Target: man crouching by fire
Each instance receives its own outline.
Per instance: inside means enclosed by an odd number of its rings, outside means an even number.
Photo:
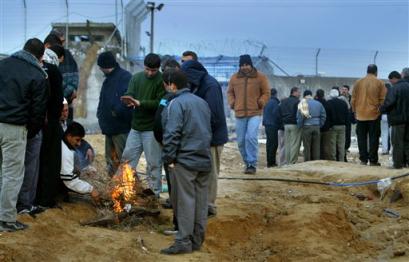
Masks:
[[[91,185],[87,181],[81,180],[79,176],[80,172],[78,168],[74,165],[75,152],[75,148],[79,147],[82,139],[85,135],[85,131],[82,125],[76,122],[72,122],[67,128],[64,135],[61,145],[61,166],[60,177],[64,184],[68,189],[81,194],[90,194],[94,202],[97,204],[99,203],[99,194],[97,190]]]
[[[174,244],[160,251],[164,254],[176,254],[189,253],[200,249],[204,241],[208,213],[207,193],[209,174],[211,167],[210,145],[211,139],[210,109],[205,101],[190,92],[187,86],[187,79],[183,72],[173,69],[169,69],[163,73],[164,85],[168,92],[174,93],[175,97],[162,112],[163,140],[163,162],[169,166],[170,180],[172,186],[171,197],[172,205],[177,218],[178,228]]]

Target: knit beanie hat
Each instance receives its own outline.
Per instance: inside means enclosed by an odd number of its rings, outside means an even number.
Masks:
[[[339,96],[339,91],[335,89],[331,89],[331,90],[329,94],[329,95],[331,98],[335,98]]]
[[[249,66],[253,67],[253,65],[250,55],[246,54],[245,55],[241,55],[239,61],[239,65],[240,67],[244,65],[244,64],[251,65]]]
[[[98,66],[105,69],[110,68],[114,68],[116,65],[116,60],[114,56],[111,52],[107,51],[100,54],[97,61]]]

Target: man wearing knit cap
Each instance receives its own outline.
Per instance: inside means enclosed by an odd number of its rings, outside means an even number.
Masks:
[[[240,55],[239,65],[240,67],[238,72],[231,77],[227,94],[228,96],[228,102],[231,108],[234,109],[236,118],[236,130],[238,146],[243,160],[246,166],[244,173],[249,174],[255,174],[258,157],[258,133],[262,112],[265,105],[268,101],[270,96],[270,88],[268,80],[266,76],[258,71],[254,68],[250,55]]]
[[[105,156],[108,174],[113,177],[119,165],[131,125],[132,112],[131,109],[121,102],[120,98],[127,90],[129,82],[132,76],[129,72],[121,68],[117,62],[114,56],[111,52],[104,52],[99,55],[97,63],[106,78],[104,81],[101,89],[99,102],[97,112],[97,116],[102,133],[105,135]]]
[[[377,78],[377,66],[373,64],[369,64],[367,70],[367,76],[358,80],[355,84],[352,92],[351,105],[353,111],[356,115],[357,123],[356,129],[360,159],[362,165],[367,165],[369,160],[371,166],[380,166],[378,159],[378,154],[380,131],[380,107],[384,101],[386,93],[385,83]],[[369,151],[368,148],[368,136],[369,138]]]

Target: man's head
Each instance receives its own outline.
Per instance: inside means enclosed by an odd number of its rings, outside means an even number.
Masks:
[[[316,92],[316,98],[319,99],[324,99],[325,94],[324,90],[320,89],[319,88]]]
[[[64,134],[65,139],[66,143],[67,141],[71,147],[76,148],[80,146],[82,138],[85,136],[85,132],[84,127],[80,124],[76,122],[73,122],[69,125],[68,125],[67,129]]]
[[[340,89],[340,94],[344,96],[347,96],[349,93],[350,87],[347,85],[343,85]]]
[[[182,71],[174,68],[166,70],[163,74],[163,80],[165,88],[168,92],[170,92],[174,93],[178,90],[186,87],[188,83],[188,81],[186,76]]]
[[[49,33],[55,35],[60,39],[61,43],[61,45],[64,45],[66,39],[65,38],[65,31],[57,29],[54,29]]]
[[[339,96],[339,91],[336,89],[331,89],[329,95],[331,98],[335,98]]]
[[[253,65],[252,60],[250,56],[251,55],[245,54],[243,55],[241,55],[239,59],[239,63],[240,71],[242,71],[244,73],[248,73],[253,69]]]
[[[401,78],[401,74],[400,73],[396,71],[392,71],[388,76],[389,82],[393,85],[397,83]]]
[[[45,37],[44,44],[45,48],[48,48],[54,45],[62,45],[62,41],[60,39],[57,35],[53,34],[50,33],[49,36],[48,34],[46,38]]]
[[[305,90],[303,94],[303,97],[312,96],[312,92],[309,90]]]
[[[376,65],[375,64],[372,64],[368,65],[367,69],[367,73],[369,74],[373,74],[373,75],[377,76],[377,74],[378,70]]]
[[[277,95],[277,90],[275,88],[271,88],[270,92],[271,96],[272,97],[276,97]]]
[[[147,78],[152,78],[156,76],[159,71],[159,69],[161,64],[161,60],[160,58],[157,54],[151,53],[147,55],[144,60],[144,72]]]
[[[183,52],[181,60],[182,63],[186,61],[192,60],[197,61],[198,61],[198,57],[196,53],[192,51],[186,51],[184,52]]]
[[[162,64],[161,68],[162,72],[165,72],[166,70],[173,69],[180,69],[181,67],[180,65],[175,59],[171,58],[167,60],[163,63]]]
[[[56,44],[58,45],[53,45],[48,48],[53,51],[58,57],[60,63],[62,63],[64,60],[64,56],[65,52],[64,48],[60,45]]]
[[[98,58],[97,63],[103,73],[107,75],[113,71],[117,64],[115,57],[112,53],[112,52],[107,51],[102,53],[98,56]]]
[[[39,39],[35,38],[30,38],[25,44],[23,50],[24,50],[30,53],[34,56],[40,61],[41,61],[45,51],[44,44]]]
[[[409,79],[409,68],[407,67],[402,69],[402,75],[401,73],[402,77],[402,78],[407,79]]]
[[[63,109],[62,109],[60,117],[60,121],[66,121],[68,119],[69,113],[69,108],[67,100],[64,97],[63,104]]]
[[[293,96],[299,98],[300,96],[300,91],[298,87],[293,87],[290,92],[290,96]]]

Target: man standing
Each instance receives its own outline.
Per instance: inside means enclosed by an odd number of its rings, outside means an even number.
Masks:
[[[367,165],[369,159],[369,161],[371,166],[380,166],[378,159],[378,153],[380,130],[380,113],[379,109],[385,100],[386,90],[385,84],[381,80],[377,79],[377,65],[372,64],[367,67],[367,76],[359,80],[355,83],[352,95],[351,104],[353,112],[355,112],[357,121],[357,125],[356,129],[360,159],[362,165]],[[369,136],[369,152],[368,149],[368,134]]]
[[[11,232],[27,228],[27,226],[17,221],[16,218],[17,211],[16,206],[17,199],[24,177],[24,159],[27,137],[30,138],[34,137],[42,127],[44,123],[47,99],[47,75],[40,65],[40,62],[44,53],[44,44],[38,39],[34,38],[28,40],[25,44],[24,49],[1,61],[0,62],[0,164],[0,231],[6,231]]]
[[[109,52],[104,52],[99,55],[97,63],[106,78],[103,83],[100,94],[99,102],[97,110],[97,116],[102,133],[105,135],[105,156],[107,167],[108,175],[112,177],[116,172],[119,165],[131,125],[132,115],[132,111],[123,104],[120,99],[127,90],[129,82],[132,76],[129,72],[120,67],[112,53],[108,51]]]
[[[178,230],[175,239],[175,243],[167,248],[160,251],[165,254],[174,254],[189,253],[200,249],[204,241],[207,221],[207,199],[209,172],[211,168],[210,145],[212,137],[211,124],[211,114],[208,104],[202,99],[191,93],[187,86],[187,78],[180,70],[170,69],[164,73],[164,81],[167,90],[175,94],[175,98],[169,103],[162,113],[162,121],[164,133],[163,138],[163,161],[169,167],[172,189],[172,205],[177,216]]]
[[[277,166],[276,160],[276,156],[278,145],[278,132],[282,124],[278,115],[279,104],[280,102],[277,96],[277,91],[274,87],[271,90],[271,97],[268,103],[264,108],[263,117],[263,124],[265,128],[265,131],[267,139],[266,145],[267,163],[268,168]]]
[[[161,63],[160,57],[156,54],[150,53],[144,58],[144,71],[135,74],[130,81],[128,89],[124,96],[120,97],[122,101],[134,109],[130,132],[127,139],[125,148],[123,152],[121,162],[129,161],[132,167],[136,168],[138,161],[143,151],[147,162],[147,173],[149,184],[152,189],[158,197],[161,191],[161,147],[154,137],[153,130],[155,114],[161,99],[165,94],[163,86],[162,74],[159,71]]]
[[[293,87],[290,92],[290,96],[286,99],[282,100],[279,108],[279,113],[283,123],[284,127],[284,144],[287,164],[295,164],[297,161],[301,143],[301,129],[297,125],[297,114],[300,92],[298,87]]]
[[[187,61],[193,60],[194,61],[198,61],[198,57],[196,53],[192,51],[188,51],[190,50],[183,52],[181,60],[182,64],[183,63]]]
[[[217,80],[208,74],[207,70],[203,66],[202,64],[194,60],[184,62],[181,68],[187,77],[192,93],[198,96],[207,102],[211,111],[211,126],[212,130],[211,151],[212,169],[209,180],[209,190],[208,195],[209,207],[208,211],[210,216],[218,214],[215,202],[217,195],[217,185],[220,167],[221,156],[224,144],[228,141],[228,135],[223,100],[223,96],[221,87]]]
[[[347,162],[347,153],[350,147],[351,143],[351,136],[352,124],[356,124],[355,114],[352,110],[351,105],[351,100],[350,89],[349,85],[343,85],[340,90],[340,93],[341,97],[345,97],[347,102],[347,106],[349,111],[349,116],[347,120],[345,134],[345,153],[344,162]]]
[[[246,166],[244,173],[247,174],[255,174],[257,165],[258,155],[258,134],[262,111],[270,96],[268,79],[265,75],[257,71],[254,67],[250,56],[246,54],[240,56],[239,64],[240,68],[238,73],[234,74],[229,81],[229,87],[227,92],[229,105],[235,111],[237,140],[240,153]]]
[[[349,115],[348,105],[343,100],[339,99],[339,91],[333,88],[330,92],[330,98],[327,102],[331,112],[327,112],[327,116],[331,114],[330,119],[331,117],[332,127],[330,131],[330,140],[331,148],[329,160],[344,162],[345,160],[345,139],[346,125],[348,121]]]
[[[392,128],[392,144],[393,148],[392,152],[393,164],[393,168],[399,169],[405,167],[409,162],[409,68],[404,68],[402,71],[402,79],[395,83],[389,90],[382,108],[382,113],[388,113],[388,118]]]
[[[302,137],[304,148],[304,161],[316,160],[320,159],[320,129],[325,123],[326,117],[326,113],[323,105],[319,102],[313,99],[311,90],[305,90],[303,95],[304,97],[298,105],[297,118],[297,123],[298,127],[302,129]]]

